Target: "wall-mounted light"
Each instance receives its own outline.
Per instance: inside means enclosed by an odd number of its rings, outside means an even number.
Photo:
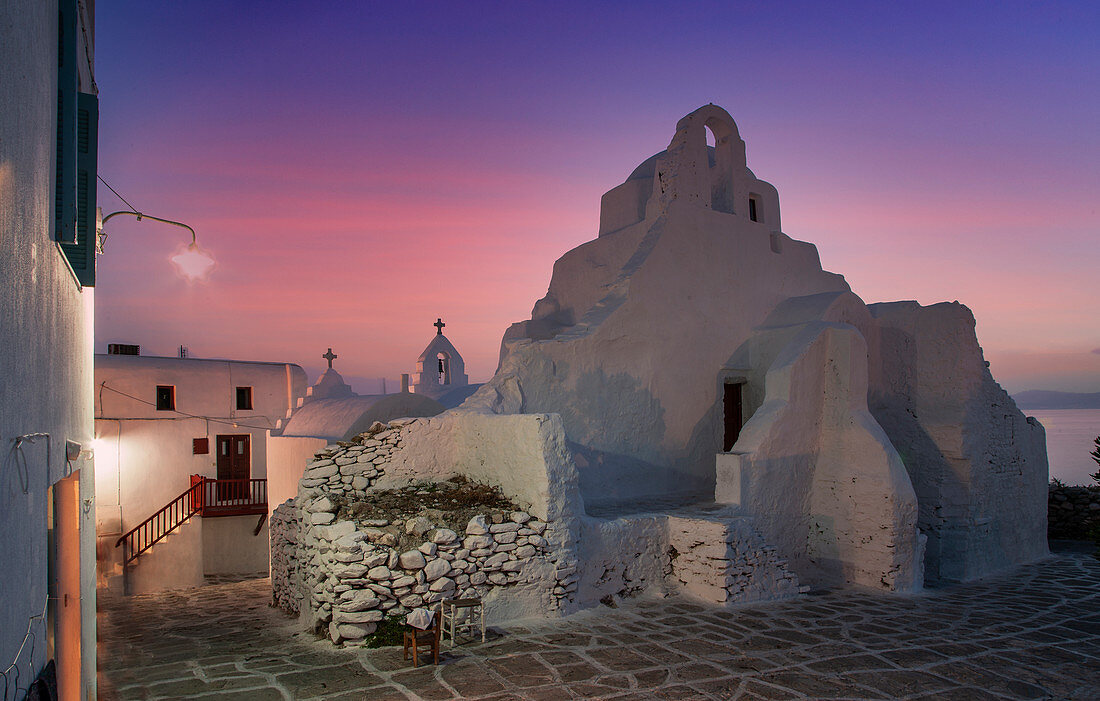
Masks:
[[[194,229],[187,225],[180,222],[165,219],[130,210],[123,210],[108,214],[100,219],[97,244],[97,253],[103,254],[103,248],[107,235],[102,226],[111,218],[120,215],[126,215],[135,216],[139,222],[144,218],[184,228],[192,234],[192,240],[188,245],[181,244],[169,259],[181,276],[190,281],[205,280],[213,270],[216,265],[214,258],[209,253],[198,246]]]

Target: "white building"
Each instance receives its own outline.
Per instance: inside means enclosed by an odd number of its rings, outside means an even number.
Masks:
[[[108,354],[95,356],[95,387],[96,483],[101,585],[134,593],[201,585],[206,574],[263,572],[267,567],[267,527],[262,521],[267,512],[267,433],[296,403],[305,391],[306,373],[295,364]],[[142,530],[116,547],[122,537],[171,504],[154,531]],[[195,475],[219,482],[207,484],[203,498],[190,492]]]
[[[8,0],[0,14],[0,234],[5,249],[0,261],[0,514],[0,561],[5,571],[0,583],[0,670],[7,699],[23,698],[50,661],[55,660],[60,693],[66,698],[95,698],[95,591],[93,467],[90,459],[92,434],[92,365],[97,99],[93,77],[92,4],[68,0]]]
[[[407,385],[407,376],[403,376],[402,391],[394,394],[358,395],[347,385],[332,363],[337,357],[330,348],[322,357],[328,360],[329,366],[298,401],[294,409],[287,412],[267,436],[269,512],[281,503],[295,495],[305,464],[318,452],[331,442],[348,440],[365,431],[376,421],[386,422],[396,418],[433,416],[443,411],[446,406],[429,395],[409,393]]]
[[[480,384],[470,385],[468,376],[465,372],[464,361],[460,353],[442,331],[446,325],[440,317],[435,323],[436,333],[423,352],[417,358],[410,388],[413,393],[425,395],[439,401],[444,407],[449,409],[458,406],[478,388]]]

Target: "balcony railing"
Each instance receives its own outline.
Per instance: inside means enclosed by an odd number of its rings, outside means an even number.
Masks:
[[[129,563],[182,525],[196,514],[205,517],[217,517],[258,514],[267,515],[267,491],[266,479],[241,479],[223,480],[211,479],[192,474],[190,487],[176,498],[118,539],[115,548],[126,542],[125,561]]]

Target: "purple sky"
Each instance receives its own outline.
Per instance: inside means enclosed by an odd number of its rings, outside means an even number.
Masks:
[[[219,264],[206,284],[175,278],[166,259],[185,240],[181,230],[120,217],[109,222],[106,255],[100,258],[97,291],[97,351],[110,342],[140,343],[147,354],[171,354],[183,343],[197,356],[297,362],[315,374],[329,345],[345,377],[392,378],[412,368],[441,315],[475,382],[493,374],[501,334],[544,294],[555,258],[596,235],[600,195],[622,181],[638,163],[667,145],[678,118],[709,101],[724,106],[738,122],[753,171],[779,188],[786,234],[817,244],[825,268],[843,274],[863,300],[961,301],[973,309],[990,368],[1006,388],[1100,391],[1100,3],[847,3],[841,12],[834,3],[625,3],[613,9],[588,3],[306,3],[142,2],[98,3],[96,77],[101,97],[100,174],[139,210],[191,224]],[[127,208],[101,185],[104,212]]]

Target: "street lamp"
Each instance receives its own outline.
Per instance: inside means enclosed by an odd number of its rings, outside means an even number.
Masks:
[[[102,227],[110,219],[119,215],[126,215],[135,216],[137,220],[148,219],[184,228],[191,233],[192,241],[185,246],[181,244],[170,258],[178,273],[189,281],[203,280],[207,278],[216,265],[215,261],[211,255],[198,246],[194,229],[187,225],[180,222],[165,219],[130,210],[124,210],[111,213],[101,218],[99,237],[97,244],[97,252],[102,253],[105,240],[107,236]]]

